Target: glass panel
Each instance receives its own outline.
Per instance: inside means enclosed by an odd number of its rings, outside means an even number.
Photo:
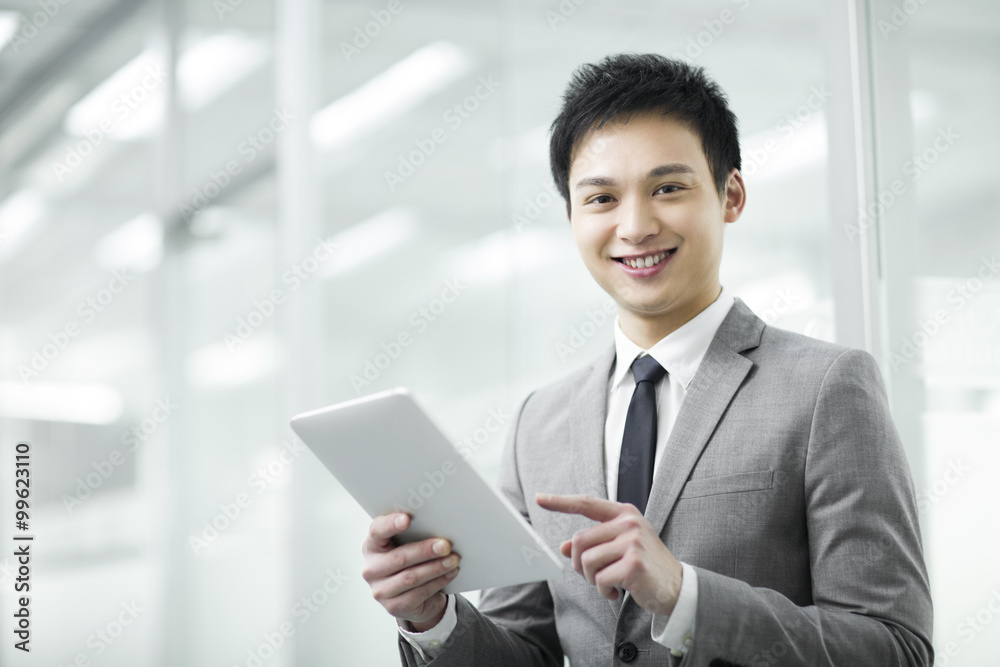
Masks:
[[[818,3],[765,2],[651,3],[632,5],[594,0],[586,3],[401,4],[394,15],[380,2],[324,3],[325,84],[313,130],[321,161],[327,230],[342,245],[329,270],[323,269],[324,348],[321,404],[403,385],[409,386],[452,439],[488,477],[493,479],[512,412],[526,393],[588,362],[612,341],[613,303],[583,267],[549,171],[547,133],[572,70],[616,51],[659,52],[704,64],[727,92],[741,123],[749,202],[742,219],[728,230],[722,281],[770,323],[826,339],[833,335],[827,256],[825,98]],[[393,622],[372,600],[360,573],[360,545],[369,520],[338,485],[316,485],[323,509],[310,549],[328,556],[350,577],[325,621],[315,657],[338,655],[347,663],[394,661]]]
[[[107,8],[52,5],[59,10],[50,18],[35,4],[28,5],[17,35],[4,51],[5,111],[0,142],[0,411],[0,511],[4,518],[0,532],[0,614],[4,618],[0,664],[69,664],[80,657],[108,664],[148,664],[157,638],[153,619],[161,605],[158,585],[163,565],[156,553],[158,514],[155,473],[149,464],[163,441],[174,406],[159,369],[155,311],[149,307],[159,301],[158,281],[163,267],[163,231],[155,209],[155,142],[162,116],[163,64],[151,46],[152,11],[147,10],[102,14]],[[14,577],[17,572],[10,533],[34,535],[30,568],[31,654],[13,649]],[[14,500],[12,491],[14,443],[30,442],[31,483],[30,516],[26,530],[13,530]],[[63,57],[60,68],[40,68],[87,36],[77,28],[99,19],[104,22],[89,38],[101,40],[101,49],[86,44],[75,57]]]
[[[886,360],[896,419],[916,463],[917,494],[935,605],[935,643],[938,665],[987,665],[1000,653],[1000,635],[987,627],[1000,573],[1000,523],[985,518],[984,510],[995,505],[989,473],[1000,465],[996,434],[1000,431],[1000,218],[991,203],[996,189],[990,167],[1000,146],[996,119],[1000,117],[1000,62],[995,51],[1000,39],[1000,6],[983,0],[966,0],[945,4],[878,1],[871,7],[877,134],[879,213],[888,336]]]
[[[376,604],[360,574],[360,544],[369,520],[312,457],[287,444],[286,388],[313,381],[289,372],[290,350],[314,360],[319,405],[407,384],[474,464],[492,479],[513,410],[527,392],[587,363],[611,342],[614,305],[592,280],[579,258],[547,164],[547,131],[573,68],[617,51],[656,51],[704,65],[727,92],[740,121],[749,205],[728,234],[722,281],[770,323],[822,338],[833,338],[826,232],[827,162],[819,2],[716,0],[700,3],[460,3],[453,0],[321,2],[319,113],[288,119],[276,100],[276,2],[162,2],[68,4],[18,57],[64,54],[44,88],[0,126],[0,388],[0,439],[34,444],[38,533],[46,542],[34,572],[39,600],[37,637],[31,664],[70,664],[80,653],[97,664],[396,664],[394,621]],[[280,197],[274,150],[287,123],[309,123],[323,192],[322,227],[314,263],[281,266],[275,258],[289,230],[276,227]],[[305,279],[320,287],[321,344],[296,349],[295,323],[273,292],[288,294]],[[168,82],[157,69],[164,36],[177,38],[177,116],[162,110]],[[90,638],[135,601],[141,617],[99,655]],[[995,394],[978,390],[940,400],[996,407]],[[63,49],[95,21],[105,29],[101,37],[70,52]],[[995,106],[967,111],[985,135]],[[966,329],[984,326],[985,286]],[[961,191],[979,178],[971,173],[951,183]],[[0,645],[0,664],[13,662],[7,641]],[[9,480],[11,461],[5,454],[0,473]],[[985,221],[975,227],[985,249]]]
[[[178,40],[178,104],[183,124],[179,155],[180,192],[172,200],[178,227],[171,238],[168,316],[172,333],[166,342],[179,409],[171,434],[169,502],[174,523],[167,550],[171,566],[168,587],[166,663],[173,664],[245,664],[251,652],[259,656],[264,637],[286,620],[290,543],[283,536],[287,530],[291,466],[281,458],[284,417],[278,413],[278,388],[285,357],[275,326],[282,301],[271,296],[277,285],[275,269],[275,160],[277,141],[289,122],[276,106],[274,3],[206,3],[193,0],[184,3]],[[291,650],[278,651],[267,664],[292,664]]]

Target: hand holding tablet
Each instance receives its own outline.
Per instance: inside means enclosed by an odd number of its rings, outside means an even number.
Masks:
[[[445,576],[451,570],[443,563],[451,552],[462,556],[458,574],[443,587],[446,594],[548,579],[560,573],[563,564],[511,504],[478,474],[426,415],[406,388],[396,388],[293,417],[292,428],[372,518],[402,512],[410,515],[409,526],[393,538],[396,544],[422,543],[407,548],[414,574],[429,581]],[[431,538],[443,538],[451,548],[442,555],[428,551],[434,542],[422,542]],[[378,523],[371,524],[376,542],[393,529]]]
[[[411,629],[421,632],[436,626],[444,615],[447,599],[442,590],[459,572],[460,556],[451,552],[451,545],[446,539],[434,538],[397,546],[394,538],[409,527],[410,516],[402,513],[392,513],[375,517],[370,524],[369,533],[362,546],[365,563],[361,574],[369,585],[373,596],[393,617],[411,622]]]

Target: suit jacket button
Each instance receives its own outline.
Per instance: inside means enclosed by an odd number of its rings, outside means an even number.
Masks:
[[[636,658],[637,650],[634,644],[630,642],[624,642],[617,647],[617,655],[620,660],[627,663],[632,661]]]

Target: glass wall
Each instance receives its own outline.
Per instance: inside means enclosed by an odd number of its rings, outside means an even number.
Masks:
[[[321,286],[322,329],[326,338],[318,405],[402,385],[408,386],[489,479],[494,477],[510,416],[524,394],[588,362],[611,342],[614,305],[583,267],[549,172],[547,134],[569,76],[578,65],[618,51],[652,51],[680,57],[708,68],[728,93],[741,123],[749,202],[741,220],[727,231],[722,281],[772,324],[832,340],[833,312],[827,252],[827,178],[824,71],[819,3],[639,3],[592,2],[582,3],[402,4],[399,13],[386,18],[384,3],[325,3],[321,107],[314,119],[322,177],[324,230],[341,243]],[[315,582],[333,562],[349,577],[336,606],[302,632],[317,635],[304,657],[342,655],[346,664],[394,662],[394,621],[374,602],[361,575],[360,545],[369,520],[338,486],[320,478],[313,492],[323,508],[317,515],[318,551],[329,558],[313,565]],[[362,118],[349,111],[364,102]]]
[[[1000,465],[997,435],[1000,431],[1000,216],[990,202],[996,190],[990,167],[1000,146],[1000,53],[1000,8],[994,3],[965,0],[947,4],[874,2],[871,11],[878,206],[865,233],[880,234],[885,325],[884,370],[892,386],[893,410],[912,447],[921,452],[917,494],[935,605],[935,641],[938,665],[989,665],[1000,655],[1000,636],[994,616],[1000,594],[1000,523],[989,518],[996,501],[991,475]]]
[[[159,643],[163,560],[157,552],[164,507],[156,493],[154,458],[166,442],[165,424],[177,398],[162,378],[157,320],[161,294],[156,275],[164,254],[162,227],[152,214],[156,209],[156,137],[161,123],[165,82],[163,61],[151,43],[156,19],[151,7],[63,7],[50,19],[33,3],[23,3],[16,35],[0,54],[4,70],[3,127],[0,137],[0,327],[2,448],[0,510],[4,515],[0,607],[5,622],[0,664],[70,664],[79,654],[106,664],[151,663]],[[14,444],[20,441],[31,443],[31,507],[28,531],[35,536],[31,566],[32,653],[16,652],[11,641],[14,591]],[[101,48],[85,46],[83,32],[93,27]],[[118,618],[130,624],[128,632],[119,632]]]
[[[254,0],[69,2],[50,15],[32,0],[0,1],[0,79],[0,513],[12,516],[13,443],[32,443],[35,631],[30,657],[0,643],[0,665],[240,665],[397,664],[394,622],[373,600],[359,570],[368,517],[286,426],[297,412],[401,385],[408,386],[475,466],[492,479],[513,409],[526,393],[587,363],[611,343],[614,306],[581,263],[547,165],[547,132],[574,67],[613,52],[657,52],[705,66],[726,92],[739,119],[749,204],[726,234],[722,282],[770,324],[829,341],[855,326],[835,288],[854,276],[833,248],[842,241],[834,209],[856,182],[831,158],[840,136],[830,111],[854,93],[832,82],[831,53],[850,50],[848,31],[817,1],[614,2]],[[989,151],[997,148],[998,15],[982,0],[902,12],[880,0],[861,7],[870,42],[874,129],[865,149],[877,166],[874,196],[893,192],[893,201],[857,218],[880,260],[876,317],[885,334],[877,348],[914,469],[938,615],[935,640],[940,655],[954,641],[953,665],[982,665],[1000,650],[988,629],[968,640],[961,621],[986,607],[1000,575],[991,558],[1000,539],[982,520],[997,429],[1000,292],[994,290],[997,217],[986,205]],[[10,560],[0,554],[0,617],[10,618]],[[11,528],[3,521],[0,541],[10,545]]]

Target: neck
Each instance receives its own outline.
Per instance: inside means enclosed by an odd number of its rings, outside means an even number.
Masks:
[[[619,311],[619,322],[623,333],[631,340],[645,350],[652,348],[656,343],[688,322],[717,300],[721,292],[721,285],[706,291],[703,296],[684,305],[678,309],[653,316],[648,316],[623,309]]]

